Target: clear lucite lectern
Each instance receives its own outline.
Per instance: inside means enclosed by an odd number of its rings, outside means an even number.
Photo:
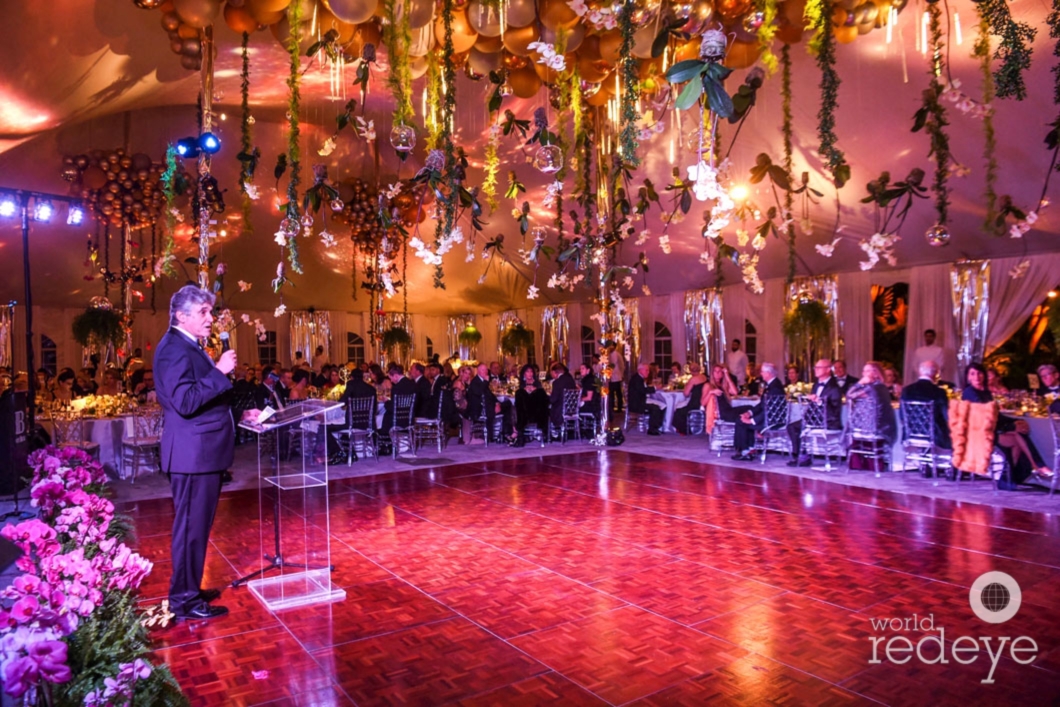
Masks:
[[[344,600],[345,591],[332,585],[329,517],[328,456],[323,443],[328,415],[342,408],[342,403],[318,400],[307,400],[292,404],[260,423],[242,422],[240,427],[256,434],[258,444],[259,534],[261,556],[260,565],[233,583],[233,587],[245,585],[271,611]]]

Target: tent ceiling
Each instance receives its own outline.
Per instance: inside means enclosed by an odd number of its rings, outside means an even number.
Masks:
[[[198,76],[181,69],[153,12],[142,11],[126,0],[54,0],[46,3],[9,3],[5,10],[9,33],[0,49],[5,74],[0,83],[0,186],[62,192],[68,187],[58,175],[63,156],[120,146],[161,159],[167,143],[194,132]],[[919,5],[911,4],[903,13],[891,45],[879,31],[837,48],[841,80],[837,134],[853,170],[853,180],[840,193],[841,241],[830,260],[819,255],[812,245],[831,242],[836,219],[834,191],[823,187],[817,146],[818,72],[803,43],[793,49],[796,174],[807,169],[827,197],[812,210],[813,234],[799,236],[800,274],[856,270],[862,255],[856,241],[874,233],[872,211],[860,203],[866,183],[887,169],[898,180],[916,166],[930,173],[927,136],[909,132],[927,77],[927,60],[913,48]],[[949,108],[952,154],[972,172],[952,181],[951,246],[932,249],[922,235],[935,219],[930,199],[916,203],[907,221],[897,250],[899,267],[961,258],[1029,254],[1056,249],[1060,217],[1048,209],[1024,240],[998,239],[982,234],[982,123]],[[1051,157],[1041,141],[1057,110],[1051,103],[1053,61],[1043,1],[1019,0],[1011,4],[1015,15],[1039,28],[1025,102],[996,101],[1000,193],[1011,194],[1018,207],[1035,205]],[[408,266],[410,311],[434,314],[497,310],[524,305],[530,269],[518,261],[519,233],[503,198],[484,235],[505,234],[509,263],[494,263],[480,286],[486,260],[467,263],[460,247],[445,257],[446,291],[431,288],[431,270],[413,258]],[[303,154],[307,163],[326,163],[334,182],[359,177],[385,184],[421,166],[421,153],[401,167],[387,144],[391,107],[382,69],[374,74],[366,117],[374,119],[383,146],[377,159],[366,143],[345,130],[334,153],[320,158],[316,151],[331,131],[341,103],[327,100],[326,74],[311,68],[305,77]],[[78,307],[103,290],[99,280],[85,281],[85,228],[34,224],[31,251],[37,304]],[[279,221],[267,188],[253,208],[254,235],[241,232],[235,220],[219,250],[230,268],[229,282],[248,280],[255,286],[232,303],[239,309],[271,310],[279,300],[269,291],[278,253],[271,236]],[[285,142],[286,56],[268,31],[254,34],[251,99],[256,117],[255,140],[264,153],[258,183],[272,189],[268,175]],[[316,239],[303,241],[305,272],[285,294],[289,308],[366,310],[369,300],[362,290],[354,301],[349,242],[328,249]],[[698,263],[701,218],[696,208],[686,220],[670,229],[673,252],[664,256],[654,238],[643,248],[627,243],[620,258],[630,263],[645,249],[652,265],[646,281],[654,294],[712,285],[716,276]],[[214,165],[233,219],[240,214],[237,179],[239,74],[238,36],[219,24],[216,94],[227,119],[218,130],[226,144]],[[732,148],[733,175],[743,182],[758,153],[781,155],[779,79],[771,78]],[[468,182],[479,183],[487,122],[485,99],[488,85],[460,78],[457,136],[473,160]],[[959,0],[949,6],[960,13],[965,32],[964,43],[949,48],[954,75],[971,95],[978,93],[978,66],[970,56],[975,17],[972,2]],[[20,299],[22,284],[17,223],[0,222],[0,298]],[[641,146],[645,161],[634,186],[647,176],[660,188],[670,180],[670,129]],[[502,189],[506,171],[514,168],[528,185],[530,202],[539,206],[547,180],[530,166],[515,139],[502,145]],[[787,270],[785,245],[771,240],[763,253],[761,277],[782,277]],[[538,278],[543,301],[588,297],[588,293],[561,294],[543,287],[553,269],[545,263]],[[543,98],[512,101],[507,107],[526,119]],[[772,195],[758,184],[751,198],[767,207]],[[740,273],[730,264],[723,269],[726,283],[737,282]],[[662,228],[657,209],[647,219],[656,237]],[[680,150],[675,165],[683,169],[691,158]],[[537,223],[547,224],[548,214],[535,206]],[[432,237],[433,221],[423,223],[425,241]],[[731,91],[744,76],[738,71],[729,81]],[[723,127],[725,146],[735,129]],[[399,297],[387,309],[401,309]]]

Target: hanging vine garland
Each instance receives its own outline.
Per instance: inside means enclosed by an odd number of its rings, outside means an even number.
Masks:
[[[944,129],[948,124],[944,107],[939,99],[944,91],[940,79],[945,69],[941,23],[941,12],[936,2],[928,5],[931,59],[930,72],[931,80],[928,88],[923,91],[923,106],[915,113],[913,133],[923,129],[929,134],[931,145],[929,155],[935,162],[935,174],[933,184],[937,222],[928,233],[928,240],[934,245],[944,245],[949,239],[949,234],[945,227],[948,221],[949,189],[947,183],[952,160],[949,147],[949,139]]]
[[[242,198],[243,232],[249,235],[253,234],[250,204],[256,194],[256,188],[251,184],[260,154],[259,150],[252,146],[252,118],[249,105],[249,33],[244,32],[242,36],[241,51],[242,66],[241,71],[241,150],[238,156],[241,164],[240,187]]]
[[[791,107],[792,98],[790,45],[784,44],[781,53],[782,130],[783,140],[784,161],[783,166],[790,179],[792,174],[793,166],[793,119]],[[788,269],[787,284],[791,284],[796,274],[796,230],[794,225],[793,206],[794,197],[791,188],[785,190],[785,201],[788,247]]]
[[[175,248],[174,233],[176,228],[177,218],[176,198],[178,194],[178,188],[179,174],[176,147],[171,143],[167,148],[165,159],[165,171],[161,178],[166,203],[165,226],[165,236],[161,255],[153,265],[155,276],[159,277],[163,275],[171,276],[175,274],[172,262],[174,258],[173,253]]]
[[[620,51],[623,83],[620,104],[621,124],[619,152],[624,162],[633,167],[639,166],[639,159],[636,153],[638,146],[638,132],[637,123],[638,119],[637,102],[639,84],[638,77],[638,63],[633,54],[635,26],[633,20],[633,15],[636,8],[635,0],[624,0],[619,20],[622,39]]]
[[[993,34],[1002,38],[993,56],[1001,62],[993,74],[997,98],[1015,97],[1018,101],[1026,98],[1026,88],[1023,75],[1030,67],[1033,42],[1038,31],[1027,23],[1014,21],[1006,0],[978,0],[977,10],[982,18],[986,19]]]
[[[407,127],[411,127],[414,120],[414,112],[412,104],[412,78],[408,50],[412,43],[408,6],[404,4],[398,17],[399,0],[385,0],[384,5],[383,41],[387,51],[390,68],[387,78],[387,84],[395,102],[392,125],[391,141],[394,145],[396,133]],[[410,150],[395,149],[398,158],[404,162]]]
[[[993,111],[992,104],[995,94],[994,81],[991,68],[989,22],[983,11],[983,5],[979,4],[977,10],[979,14],[978,35],[974,48],[973,56],[979,59],[982,76],[983,90],[982,104],[985,109],[982,115],[984,135],[984,180],[985,184],[984,195],[986,210],[983,229],[989,234],[999,236],[1004,233],[1004,218],[999,225],[997,217],[997,200],[996,185],[998,170],[998,165],[995,153],[996,149],[996,137],[993,122]]]
[[[297,237],[301,230],[298,191],[301,179],[300,154],[300,85],[301,79],[299,37],[301,18],[301,3],[295,2],[288,7],[288,16],[289,28],[288,49],[290,60],[290,74],[287,81],[289,91],[288,114],[289,123],[287,161],[289,168],[289,179],[287,187],[286,224],[284,230],[287,236],[286,243],[289,263],[293,271],[299,274],[303,272],[299,259]]]
[[[463,172],[463,167],[458,162],[455,145],[453,141],[452,130],[456,101],[456,70],[453,60],[454,53],[452,17],[455,11],[455,0],[444,0],[443,7],[444,40],[442,50],[442,82],[443,96],[440,134],[441,144],[445,159],[445,179],[447,187],[446,199],[441,200],[442,218],[438,221],[435,231],[435,245],[436,253],[444,236],[448,237],[454,230]],[[435,265],[434,288],[445,289],[444,272],[440,262]]]
[[[832,15],[835,4],[830,0],[811,0],[806,7],[806,19],[812,19],[815,33],[809,44],[810,51],[816,55],[817,64],[821,72],[821,104],[818,114],[818,134],[820,142],[819,152],[823,158],[837,188],[842,188],[851,177],[851,170],[845,159],[844,153],[837,147],[838,138],[835,132],[835,114],[838,107],[838,93],[841,81],[835,68],[836,62],[836,40],[832,27]]]
[[[766,70],[769,75],[773,75],[778,67],[778,60],[772,49],[774,38],[777,30],[776,21],[778,13],[778,0],[756,0],[755,7],[760,16],[761,23],[756,32],[756,36],[761,52],[759,61]]]
[[[427,130],[426,147],[427,152],[440,148],[442,139],[441,132],[442,128],[436,114],[437,106],[441,103],[442,85],[442,74],[439,65],[437,52],[432,51],[427,53],[427,61],[428,67],[426,77],[426,102],[424,116],[424,124]]]

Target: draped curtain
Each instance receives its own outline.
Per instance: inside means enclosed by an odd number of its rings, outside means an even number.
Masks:
[[[913,364],[915,350],[923,344],[923,331],[933,328],[936,332],[936,344],[942,347],[944,352],[943,368],[941,374],[943,380],[952,381],[956,380],[956,348],[959,342],[953,314],[953,291],[951,283],[951,264],[936,264],[912,268],[908,271],[909,299],[906,339],[905,362],[903,377],[906,382],[916,381],[918,375]]]
[[[695,361],[700,363],[707,372],[713,364],[724,363],[726,346],[722,291],[717,288],[687,291],[685,297],[685,310],[686,354],[689,362]]]
[[[991,353],[1015,333],[1045,298],[1047,293],[1060,282],[1060,254],[1042,254],[1029,258],[1019,257],[996,259],[992,261],[989,280],[990,314],[986,332],[985,354]],[[1025,260],[1029,260],[1029,266],[1022,278],[1011,278],[1010,271]]]
[[[412,359],[415,348],[415,338],[413,330],[412,316],[397,312],[384,313],[380,318],[383,332],[395,328],[403,328],[408,333],[412,343],[405,349],[399,349],[393,352],[383,349],[380,356],[384,371],[390,363],[398,363],[407,368]],[[395,354],[392,359],[388,358],[391,353]]]
[[[627,363],[639,361],[641,348],[639,302],[636,298],[621,299],[622,308],[612,308],[609,326],[611,330],[621,331],[625,342],[625,349],[619,354]]]
[[[0,305],[0,366],[9,368],[13,368],[14,362],[14,353],[13,349],[14,341],[14,305]]]
[[[957,335],[956,353],[958,366],[958,378],[972,361],[981,361],[985,350],[990,309],[990,261],[960,261],[952,265],[951,274],[953,317]]]
[[[325,350],[330,352],[331,340],[330,313],[315,311],[292,311],[289,318],[291,357],[293,361],[295,352],[301,351],[306,361],[311,361],[318,346],[323,346]]]
[[[459,335],[466,327],[475,325],[476,321],[476,316],[472,314],[448,316],[446,332],[448,340],[449,351],[454,352],[458,352],[460,359],[464,361],[475,359],[477,354],[476,347],[469,347],[460,343],[459,339]]]
[[[507,310],[500,313],[497,317],[497,355],[500,360],[504,360],[505,355],[501,348],[501,341],[504,333],[510,326],[514,326],[517,323],[523,323],[516,310]]]
[[[329,315],[330,337],[330,349],[328,343],[324,343],[325,349],[328,353],[330,362],[334,364],[345,364],[348,359],[348,314],[344,311],[330,311]],[[312,361],[312,355],[307,351],[306,356],[308,360]]]
[[[569,359],[570,347],[570,327],[568,319],[567,305],[551,305],[543,308],[542,312],[541,341],[543,356],[543,365],[555,362],[565,362]]]

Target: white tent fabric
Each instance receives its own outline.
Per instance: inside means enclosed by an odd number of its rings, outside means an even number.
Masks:
[[[995,259],[991,262],[990,289],[990,313],[987,330],[986,351],[987,355],[1013,335],[1060,280],[1060,254],[1043,254],[1030,259],[1027,271],[1021,278],[1013,278],[1009,272],[1027,258],[1021,256]]]

